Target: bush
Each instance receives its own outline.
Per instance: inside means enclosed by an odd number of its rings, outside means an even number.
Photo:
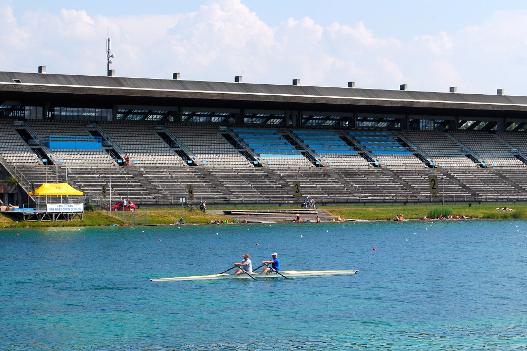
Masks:
[[[10,176],[7,180],[7,182],[8,184],[13,186],[18,184],[18,182],[16,178],[12,176]]]
[[[429,211],[427,215],[428,218],[434,218],[447,217],[451,215],[452,215],[453,211],[451,208],[441,207],[439,208],[434,208]]]
[[[86,203],[84,207],[84,210],[90,212],[96,211],[95,210],[96,208],[94,204],[90,203]]]

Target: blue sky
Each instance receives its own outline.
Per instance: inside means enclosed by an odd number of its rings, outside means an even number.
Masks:
[[[399,0],[370,0],[366,1],[348,0],[247,0],[242,2],[269,24],[276,25],[290,17],[310,17],[320,23],[327,24],[336,21],[347,23],[362,21],[380,34],[394,34],[406,36],[418,33],[458,29],[471,24],[476,24],[498,11],[506,11],[527,10],[526,0],[489,1],[475,0]],[[143,1],[133,0],[114,0],[110,1],[92,0],[49,0],[45,1],[25,0],[11,0],[10,4],[16,4],[15,9],[20,12],[33,10],[42,11],[57,12],[64,8],[82,9],[94,15],[116,16],[172,13],[193,11],[211,1],[195,0],[147,0]]]
[[[395,88],[402,82],[417,90],[446,90],[451,85],[458,85],[460,91],[494,93],[498,87],[515,94],[527,94],[522,79],[527,73],[524,63],[527,57],[527,2],[518,0],[498,1],[459,1],[319,0],[228,0],[74,1],[0,0],[0,39],[5,45],[0,46],[0,70],[33,71],[38,64],[46,64],[49,71],[65,73],[101,74],[104,67],[103,47],[105,35],[110,32],[114,42],[115,64],[118,74],[129,76],[168,77],[174,71],[181,71],[186,79],[230,81],[235,74],[243,74],[247,81],[288,84],[293,77],[300,77],[305,84],[344,85],[349,80],[356,80],[359,86],[370,88]]]

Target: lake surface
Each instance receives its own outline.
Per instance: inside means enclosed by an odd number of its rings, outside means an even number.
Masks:
[[[527,344],[527,221],[479,222],[441,223],[382,223],[269,225],[137,228],[102,228],[33,230],[9,230],[0,232],[0,350],[427,350],[526,350]],[[228,268],[245,252],[251,252],[255,264],[273,252],[278,251],[284,269],[359,269],[360,273],[354,276],[262,281],[235,280],[159,283],[150,282],[148,278],[215,273]]]

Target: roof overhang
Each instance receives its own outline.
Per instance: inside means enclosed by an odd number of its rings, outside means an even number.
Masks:
[[[74,96],[90,95],[111,98],[140,98],[172,100],[204,100],[208,101],[287,104],[328,105],[338,107],[346,106],[350,107],[373,106],[391,108],[464,110],[492,112],[494,111],[527,112],[527,97],[519,96],[496,96],[477,94],[444,93],[366,89],[276,85],[258,84],[187,81],[177,81],[154,79],[84,76],[56,75],[25,73],[0,72],[0,93],[11,94],[67,95]],[[18,77],[18,83],[13,82],[14,77]]]

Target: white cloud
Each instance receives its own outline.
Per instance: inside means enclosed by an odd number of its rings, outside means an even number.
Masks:
[[[432,53],[438,55],[445,55],[450,53],[453,47],[452,39],[450,37],[446,32],[441,32],[436,35],[422,35],[417,37],[416,41],[418,45],[422,45]]]
[[[445,90],[451,84],[459,85],[462,91],[478,91],[491,92],[498,86],[513,92],[527,94],[522,79],[526,74],[527,44],[527,12],[500,12],[478,24],[473,24],[455,32],[418,33],[412,38],[399,38],[388,35],[378,35],[364,22],[320,24],[313,18],[289,18],[275,26],[268,24],[239,0],[213,0],[191,12],[154,15],[110,17],[93,15],[81,9],[68,8],[55,13],[17,13],[16,5],[10,6],[0,0],[0,69],[33,71],[38,64],[47,64],[49,72],[92,74],[103,74],[105,67],[105,39],[109,32],[114,42],[115,64],[118,74],[132,76],[171,77],[170,72],[181,71],[184,78],[206,80],[231,80],[234,75],[243,73],[246,81],[289,84],[293,77],[302,78],[304,84],[336,85],[343,86],[350,80],[356,80],[359,86],[374,88],[397,88],[400,83],[408,83],[411,89]]]
[[[0,1],[0,39],[3,44],[10,47],[14,49],[23,48],[25,41],[29,38],[29,33],[26,31],[19,25],[11,7],[4,5]]]

